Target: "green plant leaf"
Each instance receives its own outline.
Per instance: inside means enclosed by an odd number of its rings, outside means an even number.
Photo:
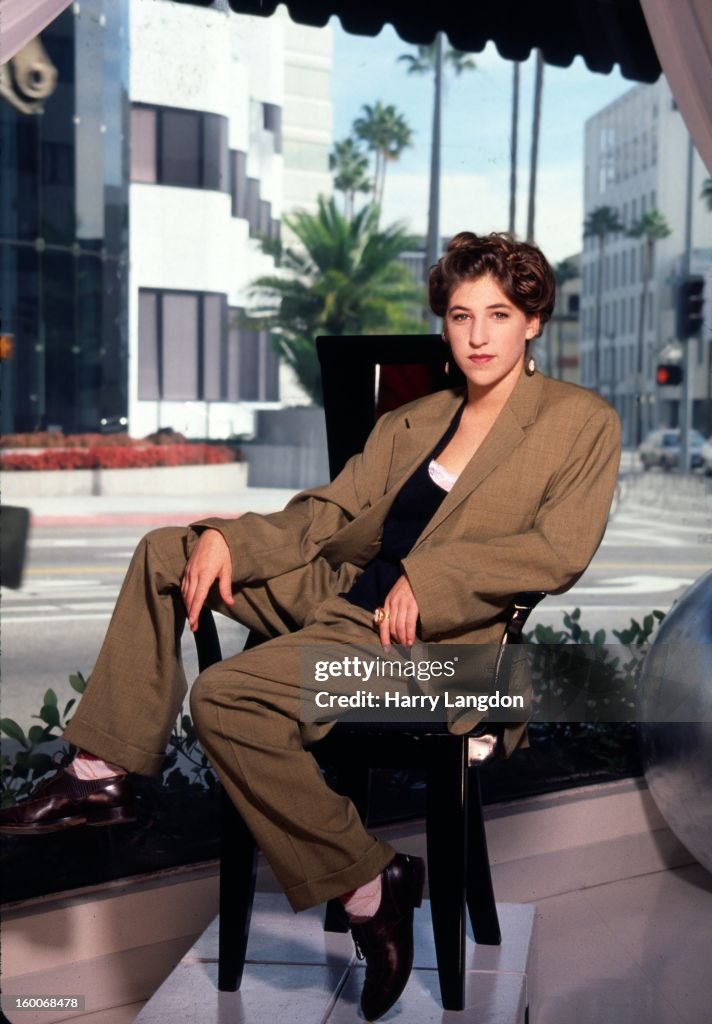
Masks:
[[[28,737],[33,748],[46,740],[46,729],[37,725],[33,725],[28,731]]]
[[[81,694],[86,690],[87,682],[81,673],[77,671],[77,673],[70,674],[69,679],[70,686],[77,692]]]
[[[58,706],[58,699],[56,694],[54,690],[50,688],[45,692],[44,699],[44,706]]]
[[[63,716],[65,719],[67,715],[76,702],[76,698],[72,698],[66,704],[63,712]]]
[[[26,767],[33,771],[35,779],[51,771],[57,767],[56,762],[49,755],[41,753],[33,753],[27,758]]]
[[[9,718],[0,719],[0,731],[10,738],[19,742],[26,747],[30,746],[24,732],[17,722]]]
[[[57,706],[52,704],[45,704],[40,711],[40,719],[52,727],[59,726],[60,722],[59,713]]]

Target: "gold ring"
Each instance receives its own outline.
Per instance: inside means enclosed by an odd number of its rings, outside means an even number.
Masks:
[[[383,622],[389,618],[389,613],[385,611],[384,607],[378,607],[374,613],[373,620],[375,625],[380,626]]]

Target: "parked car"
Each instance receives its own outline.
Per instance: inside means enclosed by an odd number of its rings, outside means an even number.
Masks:
[[[670,471],[678,466],[680,455],[680,429],[663,428],[652,431],[639,447],[638,453],[643,469],[647,470],[655,466],[660,466],[663,470]],[[702,449],[705,444],[705,438],[695,429],[689,431],[690,457],[691,469],[700,468],[703,464]]]
[[[704,471],[705,475],[712,475],[712,438],[709,438],[702,446],[700,452],[702,463],[702,467]]]

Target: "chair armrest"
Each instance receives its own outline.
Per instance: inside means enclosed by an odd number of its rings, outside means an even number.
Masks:
[[[546,595],[544,591],[528,591],[519,593],[514,599],[511,606],[512,610],[506,625],[501,644],[517,643],[521,642],[521,636],[527,620],[531,612]]]

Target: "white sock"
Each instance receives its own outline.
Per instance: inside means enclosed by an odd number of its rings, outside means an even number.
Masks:
[[[86,756],[80,751],[66,770],[82,780],[97,780],[125,774],[125,770],[119,766],[104,761],[92,755]]]
[[[381,877],[380,873],[374,879],[353,891],[346,900],[342,900],[344,908],[352,921],[356,923],[360,923],[369,919],[376,913],[380,905],[382,892]]]

